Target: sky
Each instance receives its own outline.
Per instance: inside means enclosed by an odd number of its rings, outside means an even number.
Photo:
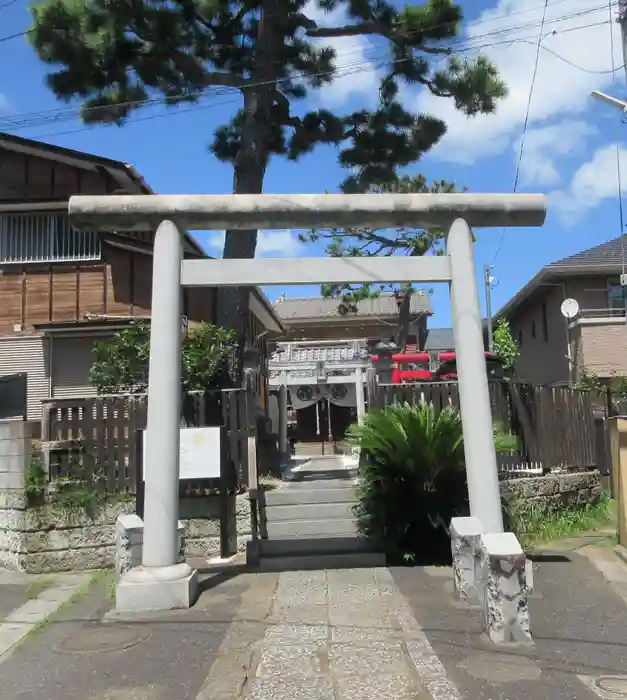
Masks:
[[[589,97],[592,90],[600,90],[624,99],[627,93],[619,26],[610,20],[610,7],[601,0],[549,0],[543,29],[540,33],[544,0],[463,0],[464,28],[453,47],[469,59],[485,54],[496,64],[510,91],[493,115],[468,118],[456,111],[452,102],[415,88],[403,88],[402,97],[406,108],[442,117],[448,124],[447,133],[433,150],[407,171],[467,186],[471,192],[512,192],[518,171],[517,191],[548,194],[548,215],[544,227],[533,229],[478,229],[475,256],[480,293],[483,298],[483,264],[493,265],[492,307],[497,310],[546,264],[621,235],[618,166],[627,181],[627,126],[621,122],[622,112]],[[30,27],[30,17],[25,0],[0,1],[0,130],[132,163],[154,190],[163,194],[226,194],[231,191],[232,169],[213,158],[207,148],[216,127],[227,122],[241,102],[236,94],[209,95],[194,106],[168,108],[154,106],[141,109],[122,127],[82,127],[73,106],[59,103],[45,85],[46,69],[23,37],[7,38]],[[333,40],[341,77],[309,98],[305,108],[327,107],[341,114],[376,105],[383,48],[365,36]],[[264,185],[267,193],[306,193],[335,192],[347,173],[337,163],[337,151],[323,147],[296,163],[272,160]],[[256,255],[268,257],[323,256],[322,244],[300,244],[296,231],[261,231]],[[430,285],[434,315],[429,327],[450,326],[448,288]],[[221,256],[222,232],[199,232],[195,234],[210,255]],[[272,300],[282,294],[304,296],[319,293],[315,287],[272,288],[265,290]],[[310,6],[311,16],[321,24],[341,21],[343,17],[324,15]],[[539,34],[542,38],[535,79],[534,68]],[[31,115],[35,114],[43,117],[35,124]]]

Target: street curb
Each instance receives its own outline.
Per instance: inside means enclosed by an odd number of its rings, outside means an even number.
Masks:
[[[78,574],[64,574],[59,585],[45,589],[36,597],[30,600],[9,614],[0,624],[0,665],[7,659],[18,644],[29,634],[53,615],[76,594],[90,585],[96,574],[92,571]]]

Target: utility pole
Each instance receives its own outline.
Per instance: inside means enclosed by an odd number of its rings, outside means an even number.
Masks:
[[[619,0],[618,5],[618,13],[617,20],[620,26],[621,32],[621,43],[623,60],[623,64],[625,71],[626,81],[627,79],[627,0]],[[627,116],[627,101],[600,91],[594,90],[591,96],[596,99],[619,109]],[[616,82],[616,76],[614,76],[614,82]]]
[[[484,266],[484,278],[485,296],[488,334],[488,349],[491,353],[493,349],[493,335],[492,316],[491,293],[493,279],[491,275],[491,266],[487,262]]]
[[[627,80],[627,0],[619,0],[618,5],[618,20],[621,30],[621,39],[623,63],[626,78]]]

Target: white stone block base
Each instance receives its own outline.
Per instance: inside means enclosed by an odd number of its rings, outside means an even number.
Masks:
[[[482,534],[481,541],[481,553],[482,575],[485,581],[484,615],[486,631],[491,641],[498,644],[513,642],[532,642],[527,598],[528,592],[526,579],[527,567],[526,557],[514,533]]]
[[[456,600],[472,605],[482,605],[484,597],[484,588],[481,576],[481,557],[480,540],[483,533],[483,528],[478,518],[474,517],[458,517],[451,520],[450,530],[454,587],[454,596]]]
[[[141,567],[132,569],[125,574],[116,586],[116,612],[142,612],[159,611],[190,608],[195,602],[198,596],[198,572],[185,563],[166,567],[157,567],[153,568]]]

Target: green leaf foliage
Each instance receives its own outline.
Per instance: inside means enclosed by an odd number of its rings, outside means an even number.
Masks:
[[[101,394],[128,393],[141,393],[147,390],[148,382],[150,327],[141,322],[115,334],[111,340],[97,341],[94,347],[94,361],[89,374],[89,382]],[[225,368],[233,348],[234,336],[233,332],[207,323],[202,323],[189,331],[183,343],[182,352],[182,390],[187,391],[203,391],[216,387],[216,383]]]
[[[449,524],[452,517],[468,515],[468,500],[461,417],[457,409],[447,407],[438,412],[432,404],[395,403],[385,408],[369,412],[361,425],[355,424],[349,428],[349,441],[361,450],[362,461],[356,513],[360,530],[382,545],[392,563],[411,562],[432,562],[450,558]],[[496,450],[503,451],[514,449],[517,442],[495,425],[494,432]]]
[[[496,323],[493,335],[493,349],[497,356],[502,360],[504,369],[508,374],[514,374],[520,355],[519,346],[512,336],[509,322],[505,319],[499,319]]]
[[[492,112],[507,90],[494,65],[485,57],[470,59],[455,53],[454,46],[462,24],[461,6],[451,0],[428,0],[399,7],[397,2],[382,0],[171,0],[45,0],[30,5],[33,22],[28,38],[41,60],[50,68],[45,81],[53,93],[62,101],[80,100],[84,123],[123,124],[133,112],[163,103],[175,107],[184,102],[198,102],[225,91],[239,95],[242,102],[227,125],[209,127],[213,132],[211,151],[218,158],[235,166],[234,192],[261,193],[266,170],[273,155],[296,161],[319,145],[335,145],[340,165],[350,171],[341,188],[348,193],[397,184],[399,169],[412,165],[434,146],[446,132],[446,124],[440,118],[407,110],[400,100],[399,88],[410,85],[452,102],[457,109],[470,116]],[[338,37],[369,36],[383,51],[374,59],[381,79],[374,106],[345,113],[304,106],[304,99],[341,76],[363,68],[342,60],[330,42]],[[238,236],[239,244],[226,232],[225,257],[253,257],[257,236]]]

